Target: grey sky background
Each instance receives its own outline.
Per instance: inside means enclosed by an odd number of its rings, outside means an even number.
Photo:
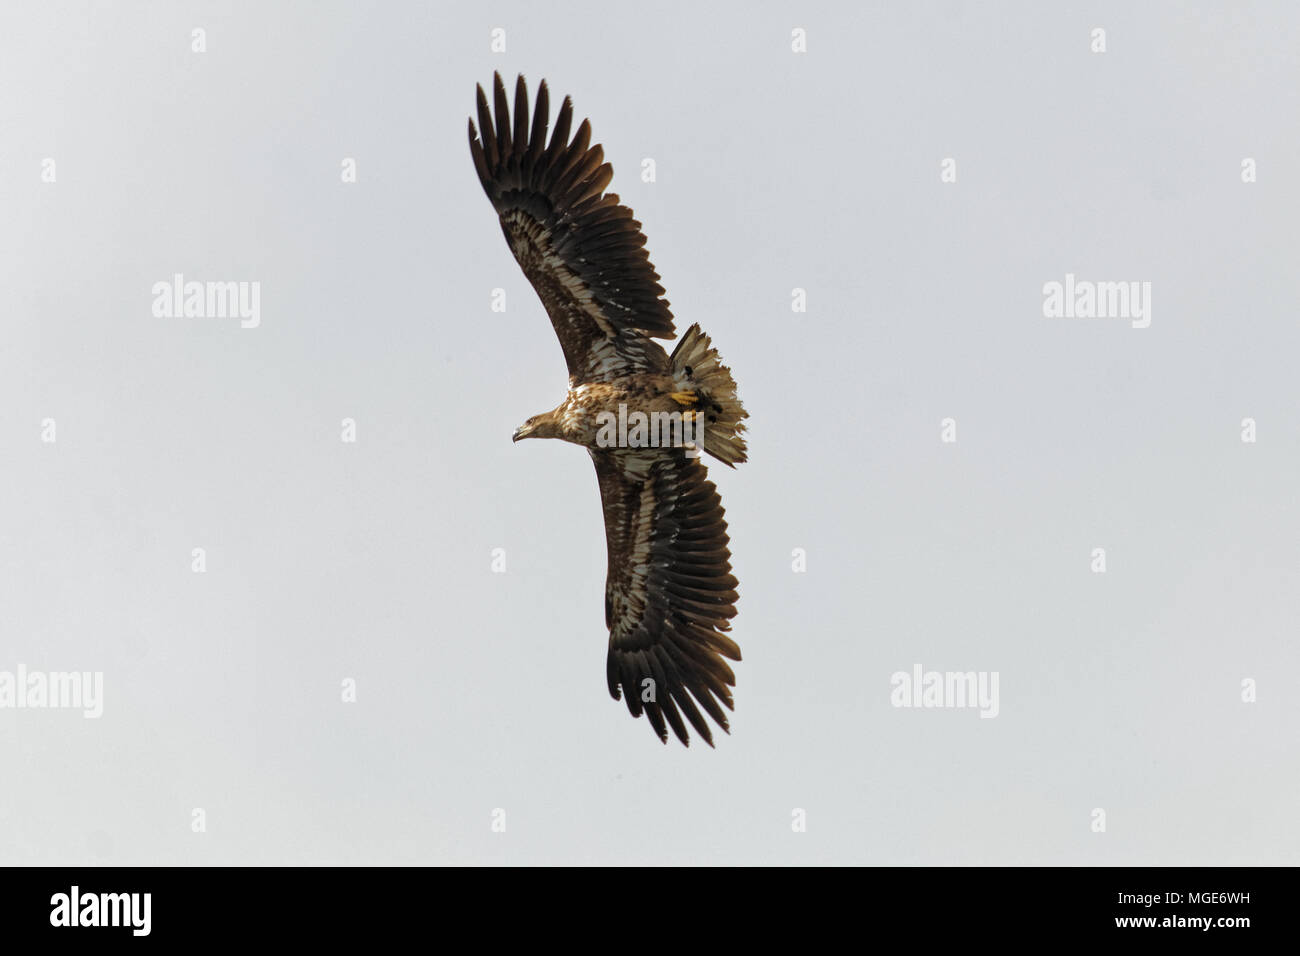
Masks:
[[[1296,389],[1300,7],[1272,4],[486,4],[5,4],[0,10],[0,469],[0,667],[104,672],[104,713],[0,709],[0,863],[440,863],[1295,864],[1300,858],[1295,812],[1300,651],[1300,390]],[[710,468],[726,507],[740,587],[736,713],[717,747],[662,745],[605,692],[604,539],[597,484],[586,452],[558,442],[510,443],[514,426],[562,399],[565,365],[543,310],[511,257],[469,160],[465,120],[494,69],[571,96],[615,167],[613,187],[641,219],[681,331],[699,320],[734,371],[751,418],[749,464]],[[999,672],[1000,715],[891,707],[891,674],[925,669]],[[1152,321],[1044,318],[1042,287],[1065,278],[1151,282]],[[185,278],[261,282],[261,323],[152,315],[153,283]],[[339,181],[344,157],[357,159],[358,183]],[[956,158],[958,182],[940,183],[943,158]],[[807,313],[791,312],[792,288],[807,289]],[[357,420],[356,444],[340,441],[341,419]],[[342,679],[357,680],[357,703],[340,702]],[[490,52],[492,28],[506,29],[506,53]],[[1243,158],[1257,160],[1258,182],[1241,182]],[[807,30],[807,53],[791,52],[793,28]],[[1106,29],[1106,53],[1089,51],[1094,27]],[[656,159],[657,182],[641,182],[642,158]],[[940,442],[940,420],[952,417],[958,441]]]

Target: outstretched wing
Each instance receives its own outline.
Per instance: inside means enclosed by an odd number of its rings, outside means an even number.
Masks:
[[[606,675],[611,696],[619,700],[620,690],[633,717],[645,712],[657,735],[666,742],[668,725],[683,744],[690,743],[683,716],[711,747],[712,735],[701,708],[726,732],[729,723],[721,705],[731,710],[734,673],[724,658],[740,661],[739,646],[725,635],[736,612],[736,579],[731,575],[724,508],[703,464],[679,451],[650,453],[623,449],[590,449],[596,468],[604,509],[609,563],[606,587],[606,618],[610,633]]]
[[[500,73],[494,79],[495,123],[482,87],[477,88],[477,109],[482,131],[481,141],[472,118],[469,123],[470,148],[481,183],[497,211],[509,247],[546,308],[563,349],[572,382],[603,381],[630,371],[665,371],[669,363],[663,349],[649,337],[670,338],[674,335],[672,316],[647,253],[640,224],[614,193],[603,193],[613,174],[600,145],[590,146],[590,125],[585,119],[570,142],[572,103],[565,97],[548,147],[549,96],[543,80],[531,119],[524,77],[517,78],[513,123]]]

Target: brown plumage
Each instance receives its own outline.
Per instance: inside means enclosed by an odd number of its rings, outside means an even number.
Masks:
[[[697,324],[689,328],[670,357],[654,339],[674,336],[673,317],[647,253],[640,224],[607,188],[613,175],[585,120],[571,136],[572,103],[565,97],[548,144],[549,96],[543,80],[531,115],[523,76],[516,82],[513,123],[504,83],[495,75],[492,110],[480,85],[476,101],[481,134],[469,120],[470,149],[481,184],[497,211],[507,243],[546,308],[563,350],[569,374],[569,394],[556,409],[530,418],[513,437],[554,437],[587,447],[595,464],[605,516],[608,560],[605,607],[609,638],[607,680],[611,696],[624,699],[634,717],[645,713],[656,734],[666,742],[669,727],[682,743],[689,744],[688,724],[712,746],[712,735],[705,714],[726,732],[735,676],[726,659],[740,661],[740,649],[727,635],[737,599],[722,505],[698,453],[699,447],[730,466],[746,460],[744,412],[732,376]],[[631,429],[611,440],[610,418],[630,411],[654,422],[675,421],[689,438],[650,446]]]

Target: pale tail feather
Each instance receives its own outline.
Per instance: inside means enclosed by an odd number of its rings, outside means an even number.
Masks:
[[[736,385],[729,369],[722,363],[717,350],[712,348],[709,337],[695,323],[682,335],[671,356],[673,374],[679,388],[696,391],[701,397],[700,409],[706,416],[704,451],[730,466],[747,460],[747,450],[743,434],[745,427],[742,420],[748,416],[737,396]]]

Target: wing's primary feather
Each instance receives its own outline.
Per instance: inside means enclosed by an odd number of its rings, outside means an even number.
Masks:
[[[606,618],[610,633],[607,669],[608,690],[616,700],[622,695],[633,717],[644,712],[659,737],[666,742],[669,727],[684,745],[689,741],[686,722],[712,747],[712,735],[701,709],[726,732],[729,725],[723,707],[733,709],[731,691],[736,679],[726,660],[740,661],[740,649],[726,634],[735,611],[737,581],[731,574],[727,529],[721,500],[703,465],[680,451],[611,449],[591,449],[604,505],[609,565],[606,587]],[[653,688],[653,700],[642,699]]]
[[[481,85],[477,95],[478,128],[469,120],[470,149],[480,181],[498,213],[508,245],[548,312],[564,352],[570,377],[575,383],[606,380],[635,371],[663,372],[669,367],[666,353],[652,338],[671,338],[674,334],[672,315],[647,252],[640,224],[616,194],[603,192],[612,179],[612,167],[603,161],[602,146],[590,146],[590,125],[584,120],[571,141],[572,103],[564,98],[549,145],[544,148],[550,100],[544,80],[530,121],[527,91],[522,74],[516,82],[513,125],[503,80],[495,74],[493,96],[494,116]]]

